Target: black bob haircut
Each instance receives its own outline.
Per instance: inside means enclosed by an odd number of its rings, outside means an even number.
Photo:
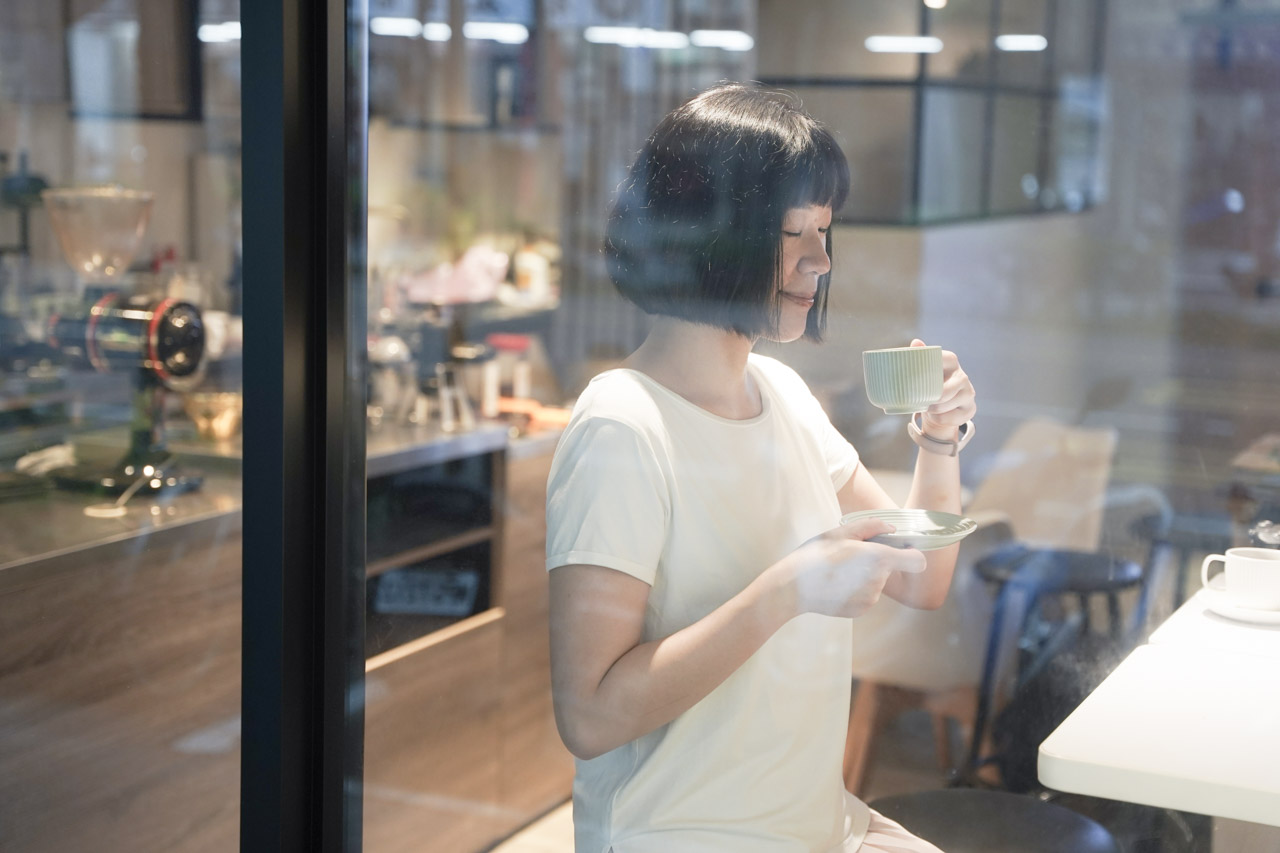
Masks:
[[[849,193],[850,175],[847,160],[830,132],[785,95],[734,83],[719,83],[666,115],[645,143],[618,192],[607,223],[604,248],[609,274],[620,293],[648,314],[664,315],[732,331],[753,338],[771,333],[779,323],[783,217],[789,209],[814,205],[840,209]],[[803,337],[817,341],[825,329],[830,272],[821,277]],[[827,253],[831,253],[831,234],[827,233]]]

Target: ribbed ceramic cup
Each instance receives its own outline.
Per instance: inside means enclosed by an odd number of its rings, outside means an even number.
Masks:
[[[911,414],[923,410],[941,398],[943,383],[942,350],[940,346],[903,347],[863,351],[863,363],[866,393],[870,401],[888,414]]]

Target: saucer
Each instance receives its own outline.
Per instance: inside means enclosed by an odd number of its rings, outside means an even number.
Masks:
[[[882,519],[896,528],[894,532],[873,537],[867,541],[903,548],[909,547],[924,551],[942,548],[956,543],[975,530],[977,526],[976,522],[969,518],[945,512],[919,509],[879,509],[856,512],[845,515],[841,520],[841,525],[865,518]]]
[[[1212,587],[1205,587],[1207,603],[1206,608],[1212,612],[1223,617],[1235,621],[1261,625],[1275,625],[1280,626],[1280,610],[1271,610],[1247,607],[1236,604],[1230,601],[1222,590]]]

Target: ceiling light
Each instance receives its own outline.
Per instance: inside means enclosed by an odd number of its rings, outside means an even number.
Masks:
[[[508,44],[521,44],[527,42],[529,33],[526,26],[516,23],[485,22],[470,21],[463,24],[463,33],[466,38],[480,40],[490,40]]]
[[[714,47],[732,51],[750,51],[754,45],[754,40],[748,33],[736,30],[695,30],[688,35],[690,43],[698,47]]]
[[[224,43],[241,39],[241,24],[236,21],[217,24],[203,24],[198,27],[198,39],[205,43]]]
[[[1044,51],[1047,47],[1047,40],[1044,36],[1036,34],[1004,34],[996,37],[995,42],[997,49],[1008,52],[1033,52]]]
[[[930,9],[939,10],[945,8],[947,4],[947,0],[924,0],[925,5]]]
[[[585,29],[584,34],[585,40],[592,43],[613,44],[628,47],[636,47],[678,49],[689,47],[690,37],[683,32],[654,30],[649,28],[592,26]]]
[[[435,22],[428,22],[423,25],[422,32],[423,38],[430,41],[441,42],[446,42],[450,40],[452,33],[451,28],[447,23]]]
[[[939,53],[944,46],[940,38],[929,36],[899,36],[875,35],[867,38],[864,43],[867,50],[879,53]]]
[[[370,30],[374,35],[418,38],[422,33],[422,25],[420,21],[414,18],[406,17],[373,17],[369,21]]]

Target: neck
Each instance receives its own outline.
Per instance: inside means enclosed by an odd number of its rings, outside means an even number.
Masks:
[[[642,372],[691,402],[715,414],[732,419],[746,419],[759,414],[761,407],[759,393],[747,376],[746,366],[754,341],[732,332],[694,324],[668,317],[657,317],[644,342],[622,365]]]

